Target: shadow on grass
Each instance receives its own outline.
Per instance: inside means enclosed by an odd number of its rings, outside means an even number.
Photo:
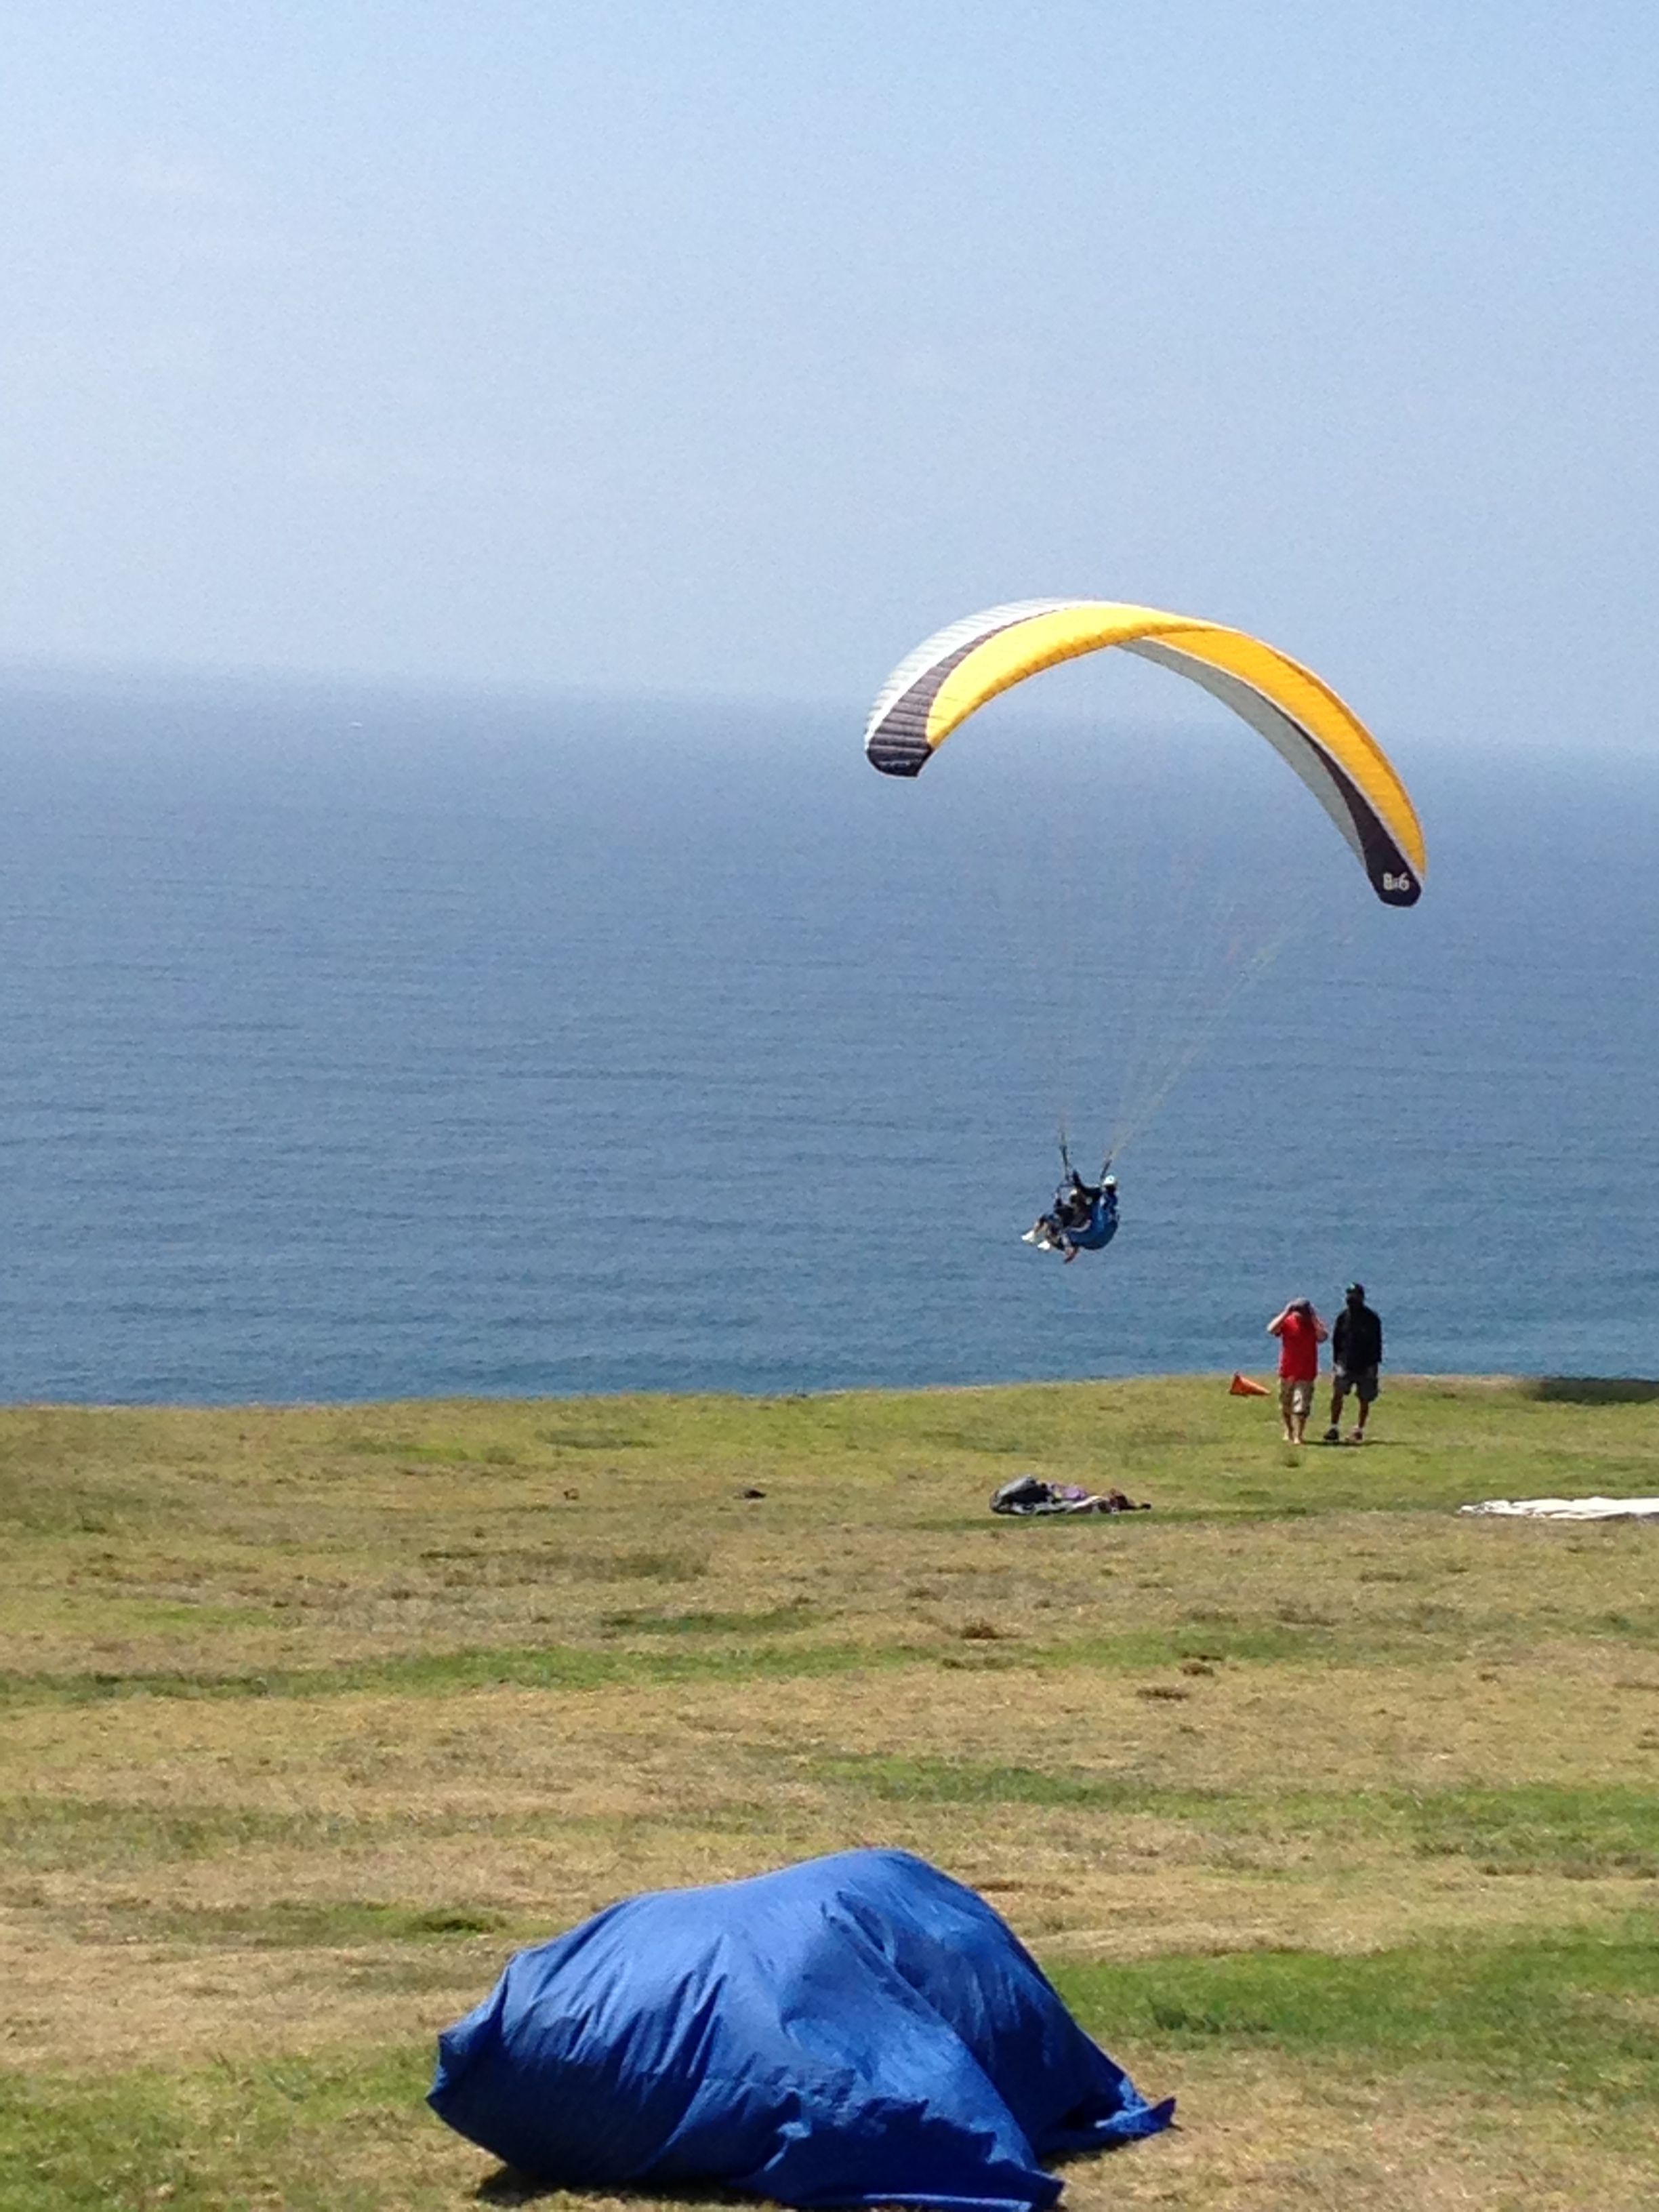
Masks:
[[[1522,1395],[1544,1401],[1585,1404],[1649,1403],[1659,1401],[1659,1380],[1628,1377],[1558,1376],[1538,1377],[1522,1383]]]
[[[483,2179],[472,2193],[475,2202],[489,2206],[520,2206],[546,2201],[556,2197],[588,2195],[613,2201],[617,2192],[611,2185],[596,2185],[591,2191],[536,2179],[504,2166]],[[756,2198],[738,2190],[711,2186],[674,2189],[629,2183],[626,2192],[630,2198],[663,2206],[723,2208],[742,2205],[754,2207]]]
[[[537,2179],[508,2167],[501,2167],[484,2178],[472,2192],[473,2201],[491,2207],[514,2207],[547,2202],[556,2197],[585,2197],[613,2201],[618,2191],[611,2185],[595,2185],[592,2191]],[[667,2188],[635,2183],[628,2185],[628,2197],[665,2208],[677,2207],[692,2212],[697,2208],[708,2208],[708,2212],[726,2212],[726,2208],[746,2207],[752,2212],[757,2200],[750,2192],[714,2185]],[[1080,2166],[1132,2146],[1127,2143],[1091,2145],[1043,2159],[1042,2165],[1057,2172],[1066,2166]]]

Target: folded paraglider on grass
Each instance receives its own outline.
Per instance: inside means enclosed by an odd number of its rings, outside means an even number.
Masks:
[[[1076,1484],[1054,1484],[1027,1474],[1000,1486],[989,1500],[992,1512],[1001,1516],[1025,1517],[1093,1513],[1115,1514],[1152,1510],[1150,1503],[1137,1503],[1115,1487],[1096,1494]]]
[[[567,2188],[726,2185],[797,2206],[912,2204],[963,2212],[1036,2212],[1060,2194],[1042,2159],[1124,2143],[1169,2126],[1174,2101],[1152,2106],[1083,2031],[1005,1923],[974,1893],[907,1852],[864,1850],[819,1859],[740,1882],[635,1897],[511,1961],[490,1997],[442,2036],[431,2105],[453,2127],[525,2174]]]

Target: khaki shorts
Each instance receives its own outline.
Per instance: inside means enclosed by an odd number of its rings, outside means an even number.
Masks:
[[[1315,1379],[1295,1379],[1281,1378],[1279,1383],[1279,1401],[1282,1412],[1287,1419],[1295,1417],[1307,1418],[1311,1411],[1316,1385]]]

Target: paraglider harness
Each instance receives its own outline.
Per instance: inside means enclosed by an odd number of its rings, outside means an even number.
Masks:
[[[1073,1164],[1066,1136],[1061,1135],[1060,1153],[1064,1174],[1049,1212],[1041,1216],[1024,1240],[1068,1255],[1073,1252],[1100,1250],[1114,1238],[1119,1224],[1117,1189],[1109,1174],[1111,1154],[1103,1160],[1097,1186],[1086,1185]]]

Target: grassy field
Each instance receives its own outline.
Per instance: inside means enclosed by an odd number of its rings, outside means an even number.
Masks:
[[[1068,2201],[1096,2208],[1652,2207],[1659,2170],[1659,1529],[1470,1522],[1451,1509],[1480,1496],[1659,1490],[1659,1393],[1560,1383],[1392,1382],[1364,1449],[1285,1451],[1267,1403],[1231,1400],[1214,1377],[763,1401],[649,1399],[220,1411],[10,1409],[0,1424],[0,2208],[8,2212],[434,2208],[520,2201],[514,2184],[423,2111],[434,2030],[485,1993],[507,1952],[638,1887],[728,1877],[858,1842],[908,1845],[992,1896],[1145,2092],[1181,2098],[1179,2132],[1069,2172]],[[1023,1469],[1150,1497],[1156,1511],[1127,1519],[1011,1524],[988,1516],[988,1492]]]

